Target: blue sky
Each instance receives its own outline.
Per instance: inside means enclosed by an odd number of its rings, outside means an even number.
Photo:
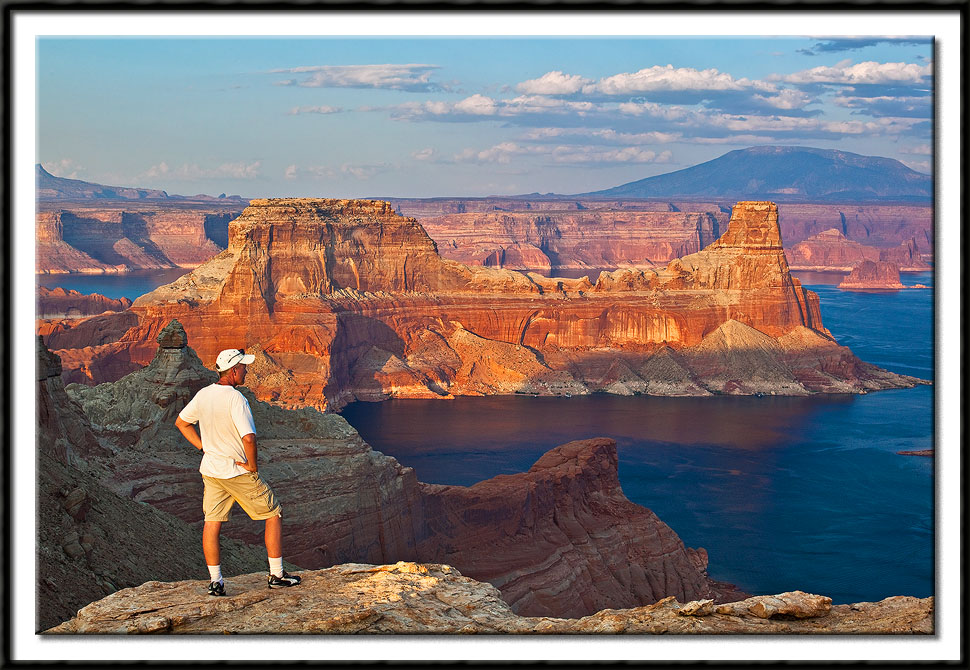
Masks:
[[[37,160],[56,175],[109,184],[160,188],[174,194],[237,194],[245,196],[412,197],[585,192],[677,170],[747,146],[769,144],[812,146],[894,158],[921,172],[931,172],[933,41],[923,38],[718,37],[324,38],[165,38],[41,37],[37,39]]]

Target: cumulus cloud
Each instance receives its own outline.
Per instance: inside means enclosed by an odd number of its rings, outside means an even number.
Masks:
[[[319,65],[270,70],[270,74],[291,74],[306,75],[301,78],[294,78],[277,81],[278,85],[324,88],[359,88],[386,89],[419,92],[427,92],[447,90],[445,86],[431,81],[431,76],[441,66],[425,64],[376,64],[374,65]]]
[[[429,147],[416,151],[411,154],[414,159],[423,161],[430,160],[436,156],[436,151],[432,148]]]
[[[777,93],[768,95],[754,94],[753,99],[761,102],[768,107],[785,110],[798,110],[816,101],[813,97],[801,91],[793,89],[783,89]]]
[[[588,95],[597,94],[611,96],[633,95],[658,91],[733,91],[750,90],[773,91],[777,89],[774,85],[767,82],[743,78],[737,79],[728,73],[721,72],[714,68],[699,70],[692,68],[675,68],[669,64],[665,66],[657,65],[631,73],[622,73],[603,78],[597,82],[588,84],[582,87],[582,92]]]
[[[921,65],[914,63],[895,62],[883,63],[867,61],[854,64],[847,60],[832,66],[822,66],[786,75],[773,75],[773,77],[785,82],[797,84],[830,84],[851,85],[878,84],[923,84],[932,72],[932,64]]]
[[[579,75],[569,75],[559,71],[551,71],[536,79],[524,81],[516,85],[515,89],[521,93],[539,95],[569,95],[577,93],[585,86],[594,82]]]
[[[51,174],[58,177],[70,179],[79,179],[78,174],[82,167],[77,165],[73,159],[67,158],[63,158],[55,161],[44,163],[41,165]]]
[[[641,163],[669,163],[672,158],[672,151],[666,150],[659,153],[639,147],[627,147],[615,149],[597,150],[586,147],[558,147],[551,157],[557,163],[582,164],[618,164]]]
[[[338,113],[344,111],[339,107],[322,105],[320,106],[301,106],[292,108],[289,112],[290,115],[311,114],[320,114],[325,115]]]
[[[747,116],[720,114],[709,116],[708,122],[711,126],[723,128],[730,131],[778,132],[829,133],[839,135],[899,135],[911,130],[921,120],[901,118],[882,118],[871,121],[828,121],[816,119],[782,116]]]
[[[662,144],[675,142],[681,139],[682,134],[677,132],[662,132],[656,131],[635,133],[629,132],[619,132],[610,128],[605,129],[585,128],[547,128],[531,129],[523,134],[522,139],[536,142],[555,141],[562,137],[579,138],[587,138],[598,143],[631,145],[640,144]]]
[[[384,108],[366,107],[359,111],[389,111],[393,118],[401,120],[425,120],[429,119],[451,121],[481,120],[492,117],[510,118],[514,117],[541,114],[575,114],[582,115],[594,109],[595,104],[584,101],[567,101],[545,96],[520,96],[509,99],[499,100],[480,94],[476,94],[454,103],[441,101],[410,102]]]
[[[186,163],[176,167],[171,167],[163,161],[149,168],[142,176],[148,178],[168,178],[176,180],[214,179],[221,178],[243,179],[248,180],[261,176],[261,161],[255,161],[250,163],[242,162],[227,162],[215,167],[200,167],[199,165]]]

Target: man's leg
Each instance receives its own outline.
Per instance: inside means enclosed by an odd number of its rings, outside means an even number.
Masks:
[[[282,558],[282,530],[281,515],[277,515],[266,519],[265,524],[264,539],[268,558]]]
[[[222,521],[205,521],[203,529],[203,551],[207,565],[214,566],[220,565],[220,554],[219,537]]]

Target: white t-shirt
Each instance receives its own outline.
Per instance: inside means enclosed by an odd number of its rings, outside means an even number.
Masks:
[[[201,474],[215,478],[226,479],[247,473],[245,469],[235,464],[235,461],[247,462],[242,437],[250,433],[255,434],[255,427],[250,407],[245,397],[232,386],[213,383],[199,391],[179,414],[179,418],[190,424],[199,423],[204,454],[199,469]]]

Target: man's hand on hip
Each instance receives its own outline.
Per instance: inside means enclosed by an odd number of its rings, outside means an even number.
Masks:
[[[258,467],[253,464],[246,462],[234,461],[235,464],[241,467],[249,472],[258,472]]]

